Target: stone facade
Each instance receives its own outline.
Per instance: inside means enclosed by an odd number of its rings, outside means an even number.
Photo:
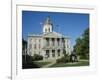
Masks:
[[[44,24],[43,29],[43,34],[38,35],[34,34],[32,34],[28,35],[28,55],[34,56],[34,54],[38,54],[43,56],[43,60],[49,60],[61,58],[61,57],[65,55],[63,53],[67,54],[71,54],[71,51],[70,38],[68,38],[68,37],[61,34],[53,31],[53,25],[50,19],[50,17],[47,17],[47,18]]]

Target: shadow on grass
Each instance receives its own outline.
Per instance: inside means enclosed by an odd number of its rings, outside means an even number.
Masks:
[[[32,56],[26,55],[27,56],[23,55],[22,58],[22,69],[29,69],[36,68],[40,68],[40,66],[34,63],[33,60]]]
[[[57,63],[49,67],[76,67],[79,66],[77,67],[84,66],[89,66],[89,61],[80,61],[80,62],[68,63]]]
[[[26,62],[28,63],[23,63],[23,64],[22,68],[25,69],[29,69],[36,68],[40,68],[38,65],[33,62]]]

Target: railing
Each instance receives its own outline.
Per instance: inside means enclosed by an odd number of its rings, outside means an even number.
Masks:
[[[45,45],[44,44],[43,49],[63,49],[65,47],[63,46],[56,46],[48,45],[50,46]]]

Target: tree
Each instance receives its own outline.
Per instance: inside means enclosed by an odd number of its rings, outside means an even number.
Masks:
[[[22,51],[23,55],[26,55],[27,53],[27,41],[22,38]]]
[[[33,62],[33,57],[27,54],[27,41],[22,38],[22,54],[23,52],[22,57],[22,67],[23,69],[34,68],[39,68],[39,66]]]
[[[22,49],[25,50],[23,49],[27,48],[27,40],[26,42],[23,38],[22,40]]]
[[[87,28],[84,32],[82,36],[76,39],[76,45],[74,47],[74,52],[76,52],[78,56],[79,54],[80,58],[89,59],[89,28]]]

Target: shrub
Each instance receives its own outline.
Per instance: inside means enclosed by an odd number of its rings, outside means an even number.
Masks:
[[[33,59],[34,61],[39,60],[43,60],[43,56],[38,54],[34,54]]]
[[[63,56],[63,57],[56,60],[57,63],[65,63],[70,61],[70,57],[67,55],[65,56]]]

